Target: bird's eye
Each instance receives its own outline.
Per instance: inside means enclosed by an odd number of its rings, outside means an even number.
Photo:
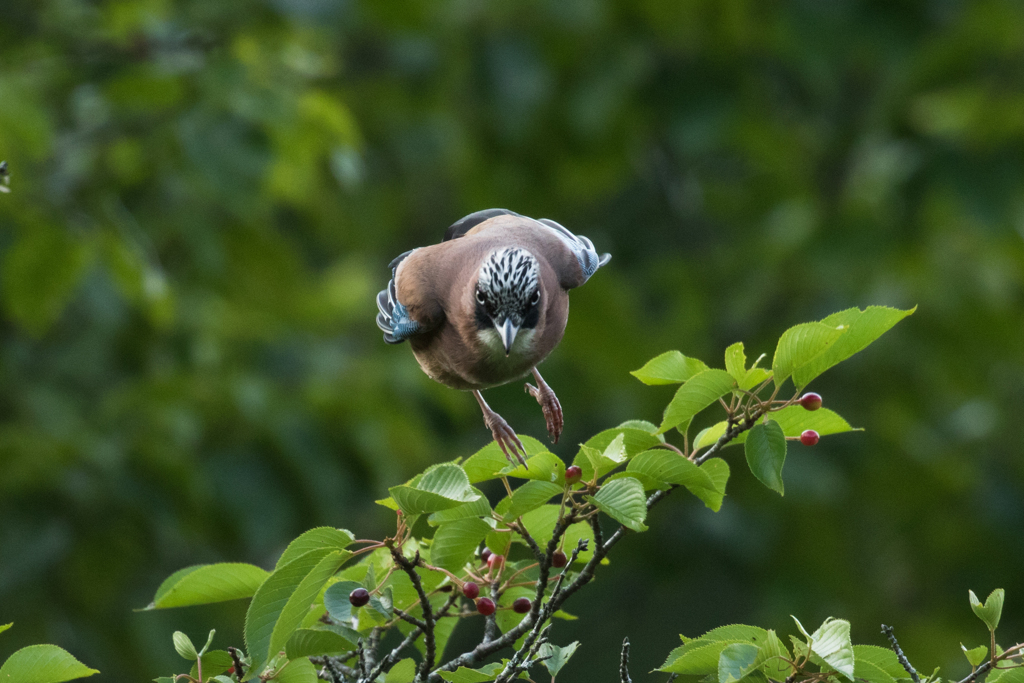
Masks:
[[[481,291],[477,290],[476,295],[476,301],[480,304],[484,304],[485,302],[483,294]]]
[[[539,290],[536,290],[533,294],[530,300],[530,305],[536,305],[538,304],[540,299],[540,295]]]

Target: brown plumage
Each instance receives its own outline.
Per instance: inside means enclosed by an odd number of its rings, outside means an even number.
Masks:
[[[554,394],[540,376],[535,367],[560,343],[568,317],[568,290],[584,283],[610,256],[599,257],[588,239],[574,235],[553,221],[539,221],[504,210],[492,209],[467,216],[449,229],[444,242],[411,251],[395,260],[392,283],[378,295],[378,323],[390,344],[409,340],[416,359],[428,377],[453,388],[473,391],[484,413],[485,422],[507,457],[510,451],[525,465],[523,446],[504,420],[488,407],[479,390],[507,383],[533,373],[539,385],[526,387],[543,407],[550,435],[556,442],[562,429],[561,409]]]

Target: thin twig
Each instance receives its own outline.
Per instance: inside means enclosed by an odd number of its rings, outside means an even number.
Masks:
[[[620,683],[632,683],[631,679],[628,672],[629,654],[630,643],[629,643],[628,637],[624,639],[621,653],[619,674],[620,676]]]
[[[910,675],[914,683],[920,683],[920,678],[917,672],[911,664],[900,646],[896,638],[892,627],[883,624],[881,627],[882,632],[889,639],[891,647],[895,653],[899,662]],[[971,683],[979,673],[977,669],[972,675],[965,679],[965,683]]]

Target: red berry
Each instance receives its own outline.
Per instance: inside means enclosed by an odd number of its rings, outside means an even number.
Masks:
[[[815,430],[807,430],[801,433],[800,439],[801,443],[806,446],[813,446],[818,443],[820,436]]]
[[[483,563],[488,563],[492,553],[490,549],[485,547],[481,552],[480,556]]]
[[[573,465],[566,469],[565,474],[565,482],[570,485],[579,482],[582,476],[582,470],[579,466]]]
[[[552,566],[559,568],[564,567],[568,563],[568,559],[564,552],[560,550],[556,550],[552,557]]]
[[[494,554],[492,553],[487,560],[488,567],[493,570],[500,572],[504,565],[505,561],[505,556],[498,554]]]
[[[476,600],[477,611],[484,616],[488,616],[494,613],[496,609],[495,603],[489,598],[484,597]]]
[[[799,400],[800,405],[808,411],[815,411],[822,407],[822,397],[816,393],[810,392],[803,395]]]
[[[474,582],[470,581],[465,583],[462,588],[462,591],[465,596],[470,599],[475,599],[478,597],[480,590],[478,584]]]
[[[369,592],[364,588],[360,587],[360,588],[355,589],[350,593],[349,600],[352,605],[356,607],[360,607],[365,605],[369,602],[370,598]]]
[[[525,597],[521,597],[514,600],[512,607],[513,611],[520,614],[524,614],[530,611],[532,604],[529,598]]]

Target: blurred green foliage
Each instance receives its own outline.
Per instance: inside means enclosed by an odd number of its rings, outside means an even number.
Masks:
[[[898,331],[811,387],[864,432],[791,452],[784,499],[738,474],[718,515],[683,496],[654,511],[650,532],[632,538],[575,611],[581,620],[557,625],[559,641],[581,640],[584,657],[559,674],[566,683],[615,670],[619,643],[629,634],[635,671],[654,669],[677,640],[734,620],[784,629],[792,612],[814,623],[832,614],[859,626],[892,622],[918,668],[965,669],[955,647],[985,642],[961,606],[968,587],[1023,595],[1024,427],[1014,415],[1024,401],[1024,6],[1013,0],[868,1],[656,0],[372,0],[179,1],[6,0],[0,4],[0,157],[10,162],[12,193],[0,195],[0,618],[17,624],[2,640],[4,653],[33,642],[56,642],[112,680],[146,680],[174,665],[169,634],[217,632],[238,645],[244,604],[159,614],[135,613],[170,572],[198,562],[245,561],[267,566],[297,533],[323,523],[379,536],[392,517],[369,501],[430,463],[473,452],[489,439],[473,400],[423,377],[407,348],[386,347],[374,325],[374,295],[387,281],[386,262],[401,251],[438,240],[446,226],[469,211],[496,206],[558,220],[616,256],[574,299],[566,338],[544,368],[567,413],[563,457],[597,430],[637,416],[656,421],[671,392],[646,389],[627,373],[658,353],[674,348],[718,366],[725,345],[742,338],[752,359],[791,324],[867,303],[920,308]],[[488,392],[488,399],[520,432],[541,436],[545,428],[535,402],[513,385]],[[1020,635],[1024,620],[1010,602],[1001,629]],[[854,631],[856,641],[885,644],[880,634]]]

